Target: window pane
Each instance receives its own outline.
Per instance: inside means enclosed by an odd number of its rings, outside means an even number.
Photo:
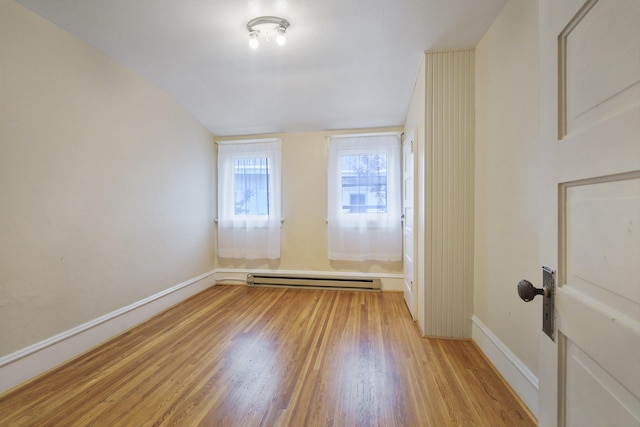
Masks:
[[[235,215],[269,215],[269,167],[268,158],[245,158],[241,159],[235,159],[234,164],[235,173],[234,202],[234,211]]]
[[[385,153],[369,153],[367,154],[343,155],[341,161],[342,210],[346,213],[387,213],[387,159]]]

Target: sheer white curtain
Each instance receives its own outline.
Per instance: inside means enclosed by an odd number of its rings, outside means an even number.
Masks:
[[[328,236],[329,258],[333,260],[344,260],[361,261],[365,260],[398,261],[402,259],[401,186],[401,152],[400,135],[394,133],[351,136],[336,136],[330,138],[329,147],[328,192]]]
[[[281,140],[260,140],[224,142],[218,142],[218,256],[226,258],[263,259],[276,259],[280,257],[281,199]]]

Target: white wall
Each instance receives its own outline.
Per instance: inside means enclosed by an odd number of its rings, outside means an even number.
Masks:
[[[539,210],[538,135],[539,116],[537,3],[529,0],[509,0],[478,45],[476,51],[476,116],[474,306],[475,317],[500,342],[534,375],[538,374],[538,349],[541,324],[541,302],[539,298],[526,304],[519,299],[516,290],[517,281],[525,278],[540,286],[542,274],[539,264],[538,215]]]
[[[12,1],[0,0],[0,356],[6,355],[169,288],[213,269],[215,256],[212,243],[211,172],[214,166],[212,136],[163,91],[99,52]]]

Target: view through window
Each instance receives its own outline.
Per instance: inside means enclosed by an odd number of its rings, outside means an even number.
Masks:
[[[269,215],[269,162],[268,158],[242,158],[234,160],[234,215]]]
[[[387,213],[387,156],[383,153],[367,153],[365,154],[351,154],[341,156],[341,173],[342,205],[343,213]]]

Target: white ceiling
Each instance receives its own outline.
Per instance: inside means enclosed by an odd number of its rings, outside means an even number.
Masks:
[[[429,50],[446,50],[474,47],[504,4],[506,0],[16,0],[24,5],[154,82],[170,94],[215,135],[224,136],[279,132],[311,131],[401,126],[406,116],[422,52]],[[272,42],[255,50],[249,49],[246,22],[261,15],[277,15],[290,21],[286,46],[279,46]]]

